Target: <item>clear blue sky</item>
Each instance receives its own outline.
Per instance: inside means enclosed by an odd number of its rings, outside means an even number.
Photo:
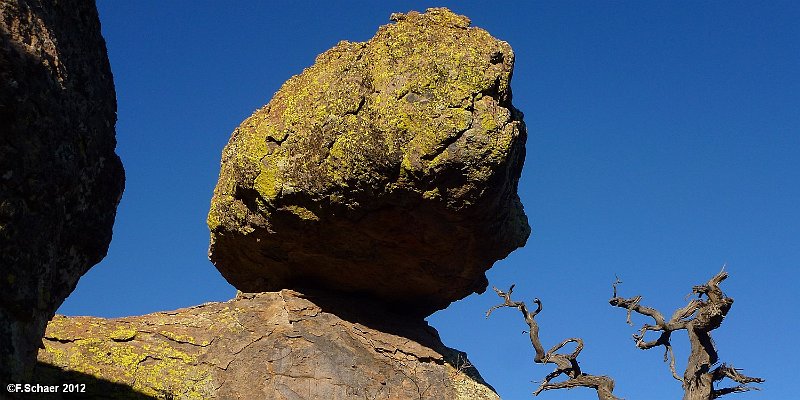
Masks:
[[[726,261],[731,276],[722,288],[737,301],[715,339],[722,359],[768,380],[761,392],[727,396],[742,399],[784,399],[796,397],[795,365],[800,357],[796,299],[800,251],[800,7],[791,1],[756,2],[618,2],[366,2],[122,1],[100,0],[98,6],[116,84],[119,105],[118,150],[127,172],[127,187],[119,209],[109,256],[86,275],[59,311],[69,315],[127,316],[230,299],[235,293],[207,259],[208,230],[204,222],[218,172],[221,151],[234,127],[268,100],[285,80],[313,63],[314,57],[341,40],[366,41],[392,12],[446,5],[513,46],[517,62],[513,81],[514,105],[525,112],[529,133],[527,158],[519,190],[534,231],[528,245],[497,264],[488,274],[491,284],[505,287],[516,281],[519,299],[542,298],[545,310],[538,316],[546,348],[571,335],[587,340],[581,359],[584,371],[615,376],[618,395],[629,399],[679,399],[681,386],[670,377],[660,350],[640,351],[634,347],[623,311],[607,305],[615,273],[623,278],[622,295],[644,294],[644,302],[669,314],[684,303],[692,285],[707,281]],[[499,299],[490,291],[480,296],[474,295],[429,318],[448,346],[463,349],[504,399],[526,399],[550,368],[534,364],[521,317],[511,309],[500,310],[487,322],[482,314]],[[591,390],[542,393],[541,399],[595,399]],[[679,369],[686,359],[685,335],[675,335]]]

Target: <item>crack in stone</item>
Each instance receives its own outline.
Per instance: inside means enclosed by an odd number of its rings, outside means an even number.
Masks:
[[[214,342],[215,338],[212,339],[206,343],[197,343],[193,341],[195,339],[187,340],[183,340],[179,338],[175,337],[171,337],[159,331],[158,335],[167,339],[168,340],[176,343],[185,344],[198,347],[208,347]],[[127,340],[114,340],[117,341],[126,341],[133,340],[133,337]]]

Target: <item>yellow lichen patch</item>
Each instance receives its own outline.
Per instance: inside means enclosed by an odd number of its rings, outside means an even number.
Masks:
[[[137,332],[135,329],[129,328],[124,326],[120,326],[116,328],[116,329],[109,333],[108,337],[112,340],[117,341],[127,341],[132,339],[136,336]]]
[[[72,329],[74,323],[66,317],[61,315],[55,315],[48,324],[48,328],[45,333],[44,337],[48,339],[64,342],[81,339],[82,335],[76,335],[75,329]]]
[[[189,335],[176,333],[172,331],[162,330],[158,333],[176,342],[182,343],[186,343],[198,346],[207,346],[210,342],[206,340],[200,341],[193,337]]]
[[[112,366],[120,372],[122,377],[127,379],[135,376],[137,364],[150,355],[142,351],[138,346],[126,344],[112,345],[104,343],[97,343],[92,345],[88,346],[88,351],[94,365],[101,365]]]
[[[39,360],[63,369],[82,373],[112,382],[128,385],[133,389],[147,395],[160,398],[168,393],[172,398],[193,399],[204,399],[212,397],[214,389],[212,372],[208,366],[199,362],[198,353],[182,350],[179,345],[173,346],[152,336],[121,342],[115,339],[136,335],[136,330],[123,327],[117,327],[103,335],[106,324],[97,323],[91,334],[98,336],[77,340],[66,344],[55,341],[45,340],[44,346],[39,355]],[[180,335],[164,330],[161,334],[181,343],[192,343],[197,341],[187,335]],[[70,321],[60,321],[62,329],[70,329]],[[50,337],[57,337],[56,329],[50,324]],[[202,342],[197,345],[208,345],[208,342]]]
[[[128,353],[124,350],[118,350],[119,355],[114,357],[127,367],[126,372],[131,370],[133,379],[132,388],[148,395],[161,397],[167,392],[176,398],[187,398],[196,399],[209,398],[214,389],[210,384],[213,378],[207,366],[198,363],[197,355],[187,353],[161,342],[153,345],[145,344],[136,351]],[[136,359],[135,367],[130,363]]]
[[[257,145],[250,147],[256,154],[252,154],[257,157],[263,154],[257,154],[263,151],[269,152],[268,142],[277,143],[285,141],[289,135],[288,131],[279,132],[268,120],[264,119],[256,123],[254,131],[255,135],[249,135],[252,139],[250,140],[263,140],[264,146]]]
[[[311,211],[301,206],[291,205],[292,206],[287,206],[283,208],[283,209],[288,211],[295,215],[304,220],[319,221],[319,217]]]
[[[435,100],[442,101],[452,106],[459,106],[465,98],[488,89],[497,82],[503,87],[510,77],[508,69],[501,63],[495,67],[487,69],[487,65],[493,54],[506,54],[513,59],[510,49],[505,43],[494,40],[488,33],[480,29],[460,29],[468,24],[468,19],[445,10],[440,10],[430,14],[412,14],[404,21],[380,31],[371,42],[383,42],[384,46],[376,46],[369,48],[368,56],[375,87],[388,87],[389,93],[430,92]]]
[[[326,169],[327,185],[342,188],[348,188],[350,182],[358,181],[367,185],[375,185],[380,179],[376,166],[385,162],[387,152],[383,141],[369,135],[370,128],[365,119],[348,115],[344,120],[346,124],[343,131],[335,140],[323,164]]]
[[[232,333],[242,333],[245,329],[241,324],[237,316],[237,312],[235,309],[233,310],[226,306],[223,310],[216,315],[213,323],[210,329],[217,329],[221,328],[226,330]]]
[[[162,360],[160,362],[149,365],[138,376],[133,388],[147,395],[163,398],[165,393],[176,399],[207,399],[213,396],[214,390],[213,377],[208,370],[189,369],[175,360]]]
[[[446,8],[429,8],[424,15],[426,16],[440,25],[448,25],[460,28],[467,28],[471,23],[470,19],[465,16],[456,14]]]
[[[495,134],[494,141],[494,145],[490,154],[487,158],[489,161],[498,164],[507,158],[512,149],[513,145],[516,141],[519,134],[519,130],[517,124],[508,124],[503,127],[504,128]]]
[[[434,200],[441,199],[441,194],[438,188],[435,188],[435,189],[427,191],[423,193],[423,198],[430,200]]]
[[[40,351],[39,359],[64,369],[78,372],[97,377],[127,384],[133,376],[132,368],[145,357],[137,353],[132,345],[113,342],[108,342],[95,338],[84,339],[73,342],[71,346],[64,346],[56,342],[44,341],[44,348]]]
[[[68,365],[68,356],[64,350],[59,347],[54,345],[49,341],[43,341],[43,347],[40,351],[38,356],[40,360],[44,359],[46,361],[58,366],[63,366]]]
[[[455,396],[454,400],[500,400],[499,396],[490,388],[484,384],[476,381],[462,370],[458,369],[447,363],[445,367],[447,371],[448,378],[455,392]]]
[[[221,221],[219,215],[218,206],[214,206],[210,208],[209,213],[207,217],[207,225],[211,231],[215,230],[221,225]],[[229,195],[229,201],[233,199]],[[225,200],[220,200],[221,203]]]
[[[267,200],[274,200],[280,192],[281,185],[281,181],[279,178],[279,172],[272,168],[267,167],[260,172],[256,178],[254,183],[254,187],[263,198]]]
[[[418,169],[424,170],[428,163],[444,151],[448,145],[472,125],[471,113],[462,109],[448,109],[434,118],[427,116],[415,118],[411,129],[415,136],[409,143],[405,152],[406,158],[420,163]],[[421,163],[419,158],[425,161]]]

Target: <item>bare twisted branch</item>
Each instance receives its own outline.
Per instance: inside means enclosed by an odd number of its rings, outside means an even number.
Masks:
[[[504,292],[494,287],[494,291],[503,299],[503,303],[493,306],[486,312],[487,319],[494,310],[505,307],[517,308],[522,314],[528,326],[531,343],[535,351],[534,362],[541,364],[556,364],[556,369],[547,375],[533,394],[537,395],[544,391],[556,389],[569,389],[577,387],[585,387],[595,389],[600,400],[621,400],[612,394],[614,387],[614,381],[610,377],[590,375],[582,372],[578,363],[577,358],[584,346],[583,340],[579,338],[567,338],[546,352],[539,338],[539,327],[534,317],[542,311],[542,302],[536,297],[533,302],[537,305],[536,311],[530,312],[524,302],[512,301],[511,296],[515,285],[511,285],[508,291]],[[575,343],[576,346],[572,353],[566,354],[557,353],[569,343]],[[552,383],[550,382],[562,374],[566,376],[566,380]]]
[[[640,305],[641,297],[623,298],[618,296],[617,292],[620,281],[618,277],[612,285],[613,296],[608,302],[613,306],[627,309],[627,322],[631,324],[631,312],[653,318],[655,325],[646,324],[633,336],[637,347],[644,350],[659,346],[665,346],[665,361],[669,361],[670,370],[674,378],[681,381],[685,391],[685,400],[705,400],[714,399],[724,395],[756,389],[746,385],[749,383],[762,383],[763,379],[748,377],[741,374],[735,369],[724,364],[712,371],[710,367],[718,361],[717,352],[710,335],[711,331],[720,327],[722,322],[733,304],[733,299],[726,296],[719,286],[728,276],[723,267],[721,271],[704,284],[694,286],[691,293],[697,295],[697,299],[692,300],[685,306],[676,310],[667,322],[658,310]],[[682,378],[677,374],[674,355],[670,341],[672,332],[682,330],[688,331],[691,347],[691,352],[685,373]],[[713,384],[727,377],[741,384],[731,388],[715,389]],[[657,339],[645,341],[645,334],[650,331],[661,332]]]

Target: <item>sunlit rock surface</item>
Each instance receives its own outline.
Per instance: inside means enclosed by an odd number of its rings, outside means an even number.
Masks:
[[[434,330],[420,319],[410,319],[361,300],[324,295],[305,295],[289,290],[277,292],[241,295],[230,301],[135,317],[113,319],[56,316],[47,329],[36,377],[38,383],[87,383],[87,398],[262,399],[421,399],[494,400],[499,398],[470,364],[465,354],[445,347]]]
[[[510,45],[471,25],[469,19],[444,9],[431,9],[424,13],[393,14],[394,23],[382,27],[368,43],[341,42],[317,58],[315,64],[287,81],[268,104],[244,121],[234,132],[223,153],[221,171],[208,218],[211,235],[210,258],[229,282],[244,292],[310,288],[364,294],[410,314],[426,315],[487,286],[485,270],[526,242],[530,229],[516,190],[524,158],[526,133],[521,113],[512,106],[510,82],[515,58]]]

